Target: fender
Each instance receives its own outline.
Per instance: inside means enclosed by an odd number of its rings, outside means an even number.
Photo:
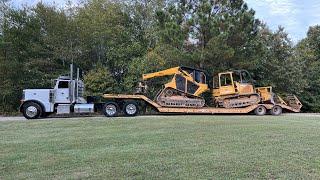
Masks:
[[[19,111],[22,112],[23,108],[23,105],[28,102],[33,102],[39,104],[42,109],[43,114],[45,111],[46,113],[46,110],[43,104],[44,103],[39,102],[41,101],[35,100],[26,100],[28,101],[24,101],[19,107]]]

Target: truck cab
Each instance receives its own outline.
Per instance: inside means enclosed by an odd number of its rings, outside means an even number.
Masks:
[[[79,79],[79,70],[78,70],[76,79],[73,78],[71,70],[70,76],[61,76],[54,80],[54,87],[50,89],[27,89],[23,90],[23,97],[22,95],[20,110],[27,119],[35,119],[40,117],[44,117],[52,113],[60,114],[81,113],[90,113],[94,111],[94,104],[87,104],[87,102],[83,96],[84,86],[83,81]]]

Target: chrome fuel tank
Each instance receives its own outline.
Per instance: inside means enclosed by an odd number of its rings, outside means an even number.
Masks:
[[[74,107],[74,113],[93,113],[94,111],[94,104],[75,104]]]

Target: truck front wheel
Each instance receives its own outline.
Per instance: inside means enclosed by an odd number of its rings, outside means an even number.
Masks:
[[[105,104],[104,104],[103,108],[103,112],[105,116],[110,117],[114,117],[118,115],[119,109],[118,105],[114,102],[109,102]]]
[[[42,113],[42,109],[40,105],[36,103],[32,102],[28,102],[23,105],[23,116],[27,119],[35,119],[39,118]]]

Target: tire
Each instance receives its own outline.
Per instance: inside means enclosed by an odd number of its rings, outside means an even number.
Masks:
[[[262,116],[266,114],[266,110],[267,111],[265,106],[261,105],[259,105],[254,111],[255,114],[259,116]]]
[[[126,116],[133,116],[137,115],[138,111],[139,111],[137,103],[134,101],[129,101],[125,103],[123,107],[123,110]]]
[[[40,105],[38,103],[32,102],[28,102],[23,105],[23,116],[27,119],[35,119],[39,118],[42,113],[42,109]]]
[[[282,114],[282,107],[278,105],[275,105],[275,107],[274,105],[270,111],[271,115],[273,115],[277,116]]]
[[[107,117],[116,117],[118,115],[119,111],[119,105],[118,107],[117,103],[113,102],[109,102],[105,103],[102,110],[103,114]]]

